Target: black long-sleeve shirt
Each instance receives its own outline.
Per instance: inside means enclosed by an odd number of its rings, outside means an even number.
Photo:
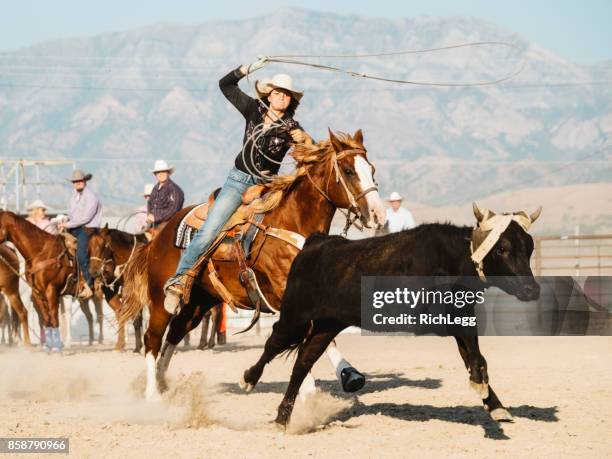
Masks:
[[[147,205],[148,212],[154,215],[154,223],[157,224],[168,220],[178,211],[183,208],[184,198],[184,194],[181,188],[171,180],[169,178],[161,189],[159,182],[155,185],[148,200]]]
[[[235,167],[248,174],[258,176],[263,170],[275,175],[281,166],[265,158],[263,154],[277,161],[282,161],[291,144],[292,140],[288,131],[296,129],[302,129],[298,122],[286,113],[282,116],[282,120],[285,126],[278,128],[269,128],[258,140],[254,148],[249,137],[253,134],[254,128],[262,123],[268,109],[255,99],[247,95],[239,88],[238,83],[244,76],[239,68],[230,72],[219,81],[219,86],[224,95],[240,112],[246,120],[245,130],[243,140],[243,147],[244,155],[240,151],[235,160]]]

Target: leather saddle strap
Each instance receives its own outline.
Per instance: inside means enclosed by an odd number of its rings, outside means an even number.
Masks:
[[[203,254],[200,257],[191,269],[187,270],[184,274],[186,277],[183,294],[183,300],[186,305],[189,301],[192,287],[203,265],[208,262],[212,254],[222,242],[228,232],[224,230],[219,233],[219,234],[207,251]]]
[[[268,227],[265,232],[266,234],[284,241],[301,251],[305,243],[305,238],[298,233],[288,230],[271,227]]]
[[[208,266],[209,278],[213,286],[218,293],[222,297],[223,301],[229,305],[233,312],[237,313],[238,312],[232,295],[223,284],[219,278],[216,270],[212,261],[208,260]]]
[[[34,274],[47,268],[47,267],[60,262],[61,259],[68,250],[64,247],[61,253],[55,257],[34,263],[32,267],[28,270],[30,274]]]
[[[276,238],[282,240],[295,247],[301,251],[303,248],[306,239],[301,234],[289,230],[276,228],[264,225],[256,221],[249,217],[248,222],[256,226],[266,234]]]

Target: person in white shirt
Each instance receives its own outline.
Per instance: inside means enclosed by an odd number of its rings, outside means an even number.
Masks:
[[[390,233],[392,233],[413,228],[415,224],[412,214],[409,210],[401,206],[403,198],[400,194],[394,191],[391,194],[388,199],[390,206],[386,211],[386,223],[385,225]]]
[[[144,185],[144,195],[145,202],[142,206],[137,209],[136,214],[134,221],[135,233],[139,234],[145,232],[148,227],[147,217],[148,213],[148,201],[155,185],[148,183]]]

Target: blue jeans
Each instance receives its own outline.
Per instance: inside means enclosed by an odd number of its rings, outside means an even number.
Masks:
[[[226,181],[216,199],[212,208],[209,212],[206,220],[202,226],[197,232],[192,240],[181,256],[175,275],[166,281],[165,288],[177,282],[179,277],[192,268],[200,257],[211,245],[223,227],[236,210],[242,204],[242,194],[251,186],[259,183],[258,179],[233,167],[230,172]]]
[[[91,287],[93,287],[93,280],[90,274],[89,269],[89,261],[88,248],[89,236],[86,231],[84,227],[78,227],[70,230],[71,234],[76,237],[77,241],[77,259],[78,265],[87,283]]]

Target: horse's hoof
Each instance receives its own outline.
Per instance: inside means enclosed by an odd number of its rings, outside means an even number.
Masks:
[[[491,417],[494,421],[501,422],[514,422],[514,420],[511,414],[504,408],[498,408],[490,412]]]
[[[353,367],[346,367],[341,372],[341,381],[344,392],[351,393],[358,391],[364,386],[366,381],[365,376]]]
[[[255,385],[250,383],[247,383],[244,377],[244,375],[242,375],[240,379],[239,384],[240,388],[247,393],[249,393],[254,389]]]

